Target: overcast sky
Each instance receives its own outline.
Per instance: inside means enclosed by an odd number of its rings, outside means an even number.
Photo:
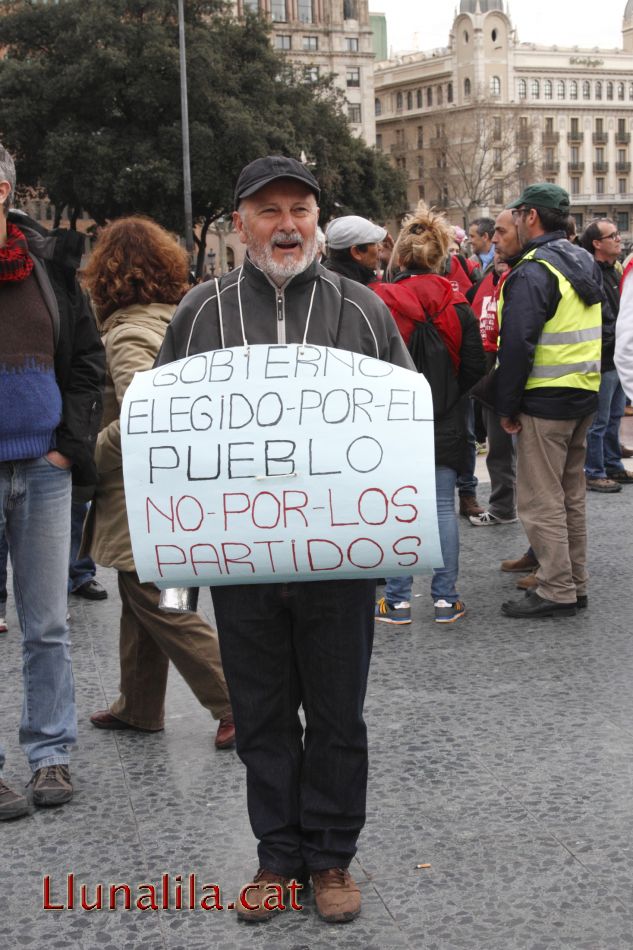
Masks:
[[[621,26],[626,0],[601,0],[597,3],[586,0],[511,0],[509,7],[510,18],[516,28],[520,42],[534,42],[546,45],[613,48],[621,46]],[[459,8],[459,0],[369,0],[370,11],[385,13],[387,17],[389,46],[395,51],[418,48],[423,50],[446,46],[455,8]]]

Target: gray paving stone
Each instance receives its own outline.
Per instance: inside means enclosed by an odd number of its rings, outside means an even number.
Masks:
[[[76,793],[70,805],[0,825],[0,913],[2,946],[126,950],[337,950],[631,950],[633,937],[633,641],[629,618],[632,488],[613,496],[589,495],[590,608],[575,618],[540,622],[510,621],[500,614],[501,601],[519,596],[515,576],[499,572],[500,559],[519,556],[527,547],[520,525],[475,530],[461,517],[461,592],[469,611],[463,621],[444,627],[433,623],[428,577],[416,579],[412,626],[396,629],[378,624],[366,708],[370,748],[368,819],[352,869],[363,894],[363,915],[349,926],[331,927],[318,920],[310,890],[302,895],[303,911],[283,914],[260,928],[239,924],[233,911],[176,910],[124,911],[42,910],[43,878],[48,873],[58,896],[69,872],[93,894],[97,883],[159,884],[162,874],[181,875],[196,874],[198,883],[218,883],[228,904],[256,870],[255,843],[247,820],[244,769],[234,753],[213,749],[214,724],[175,672],[170,673],[165,732],[154,735],[99,732],[89,725],[88,715],[116,697],[118,682],[118,599],[115,573],[98,572],[111,597],[97,604],[71,597],[70,612],[80,729],[72,764]],[[0,640],[0,719],[8,756],[5,778],[19,787],[30,777],[17,743],[22,691],[18,622],[9,598],[9,636]],[[210,596],[203,591],[201,608],[212,617]]]

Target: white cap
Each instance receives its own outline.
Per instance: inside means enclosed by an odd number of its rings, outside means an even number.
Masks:
[[[387,230],[362,217],[351,215],[337,218],[331,221],[326,228],[326,236],[328,247],[334,250],[346,249],[356,245],[375,243],[383,241],[387,234]]]

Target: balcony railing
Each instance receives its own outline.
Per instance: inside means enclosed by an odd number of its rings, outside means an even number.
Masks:
[[[560,162],[556,161],[552,161],[548,162],[544,162],[542,167],[543,173],[548,174],[558,174],[560,167]]]
[[[593,162],[593,174],[604,174],[608,172],[609,168],[609,162]]]
[[[628,174],[631,169],[631,162],[616,162],[615,167],[616,173],[623,174]]]
[[[615,136],[615,140],[616,144],[629,144],[631,139],[631,134],[626,132],[616,132]]]
[[[592,136],[592,140],[594,145],[602,145],[607,144],[608,140],[608,134],[605,130],[604,132],[594,132]]]
[[[583,162],[568,162],[568,171],[571,173],[581,173],[584,171],[585,163]]]
[[[519,129],[516,134],[516,143],[523,145],[531,144],[533,140],[533,134],[532,130],[528,129]]]
[[[555,145],[559,143],[560,139],[560,133],[552,131],[546,131],[542,133],[542,145]]]
[[[584,139],[584,133],[580,131],[572,131],[568,133],[567,138],[568,142],[573,143],[581,143]]]

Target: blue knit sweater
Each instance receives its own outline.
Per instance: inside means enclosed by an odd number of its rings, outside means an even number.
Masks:
[[[54,370],[54,344],[52,319],[40,291],[36,277],[32,274],[20,281],[0,281],[0,462],[40,457],[54,447],[54,433],[61,419],[62,401]]]

